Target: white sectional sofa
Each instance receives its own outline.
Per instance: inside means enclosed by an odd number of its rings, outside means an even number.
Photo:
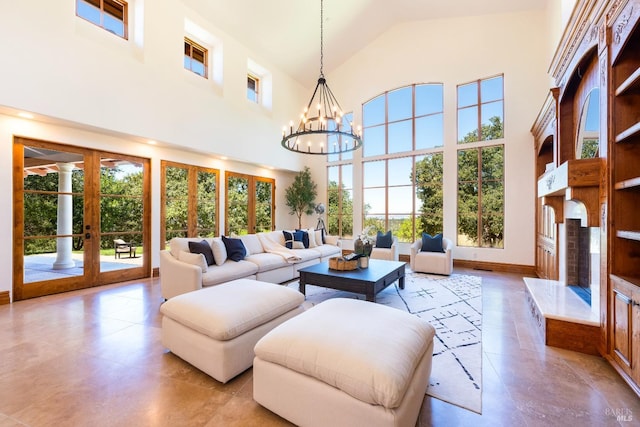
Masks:
[[[288,249],[278,251],[285,246],[285,239],[282,230],[263,233],[245,235],[240,237],[247,251],[246,258],[238,262],[227,259],[225,247],[220,237],[210,238],[175,238],[170,241],[169,250],[160,251],[160,280],[163,299],[168,299],[180,294],[242,278],[246,278],[273,283],[282,283],[299,277],[299,269],[324,261],[341,254],[340,240],[335,236],[324,236],[326,243],[312,244],[316,239],[310,239],[309,249]],[[201,266],[190,262],[189,242],[200,242],[206,240],[212,248],[216,264],[208,266]],[[313,233],[316,238],[321,233]],[[294,256],[287,257],[290,253]]]

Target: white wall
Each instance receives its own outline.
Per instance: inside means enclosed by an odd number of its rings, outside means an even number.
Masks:
[[[456,153],[456,85],[478,79],[503,73],[505,90],[505,137],[503,141],[505,148],[505,249],[488,249],[455,247],[454,258],[492,262],[534,265],[535,206],[534,201],[534,144],[530,129],[550,87],[546,71],[549,59],[545,11],[531,12],[413,22],[397,25],[376,39],[328,77],[331,87],[345,110],[354,109],[354,122],[362,123],[361,104],[385,91],[414,83],[444,82],[445,147],[444,206],[444,234],[455,242],[457,176]],[[362,176],[359,161],[361,153],[356,152],[354,164],[354,232],[361,230]],[[318,161],[314,166],[314,175],[319,177],[324,164]],[[319,189],[326,199],[326,183],[322,182]],[[408,247],[403,247],[401,252],[408,253]]]
[[[3,62],[0,68],[0,104],[53,117],[169,143],[203,152],[222,155],[237,159],[247,159],[248,149],[257,163],[292,170],[299,170],[302,161],[295,154],[273,149],[280,139],[282,127],[304,101],[306,90],[255,52],[251,51],[187,8],[179,0],[131,0],[129,4],[131,32],[127,41],[75,16],[75,0],[22,0],[3,4],[0,16],[0,53]],[[205,47],[222,53],[211,68],[221,68],[222,85],[199,76],[183,68],[183,44],[186,21],[192,22],[220,45]],[[273,95],[272,108],[261,107],[246,100],[246,76],[249,57],[271,72]]]

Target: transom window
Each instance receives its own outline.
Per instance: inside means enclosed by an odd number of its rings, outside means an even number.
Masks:
[[[76,0],[76,15],[122,38],[127,38],[127,2],[116,0]]]
[[[444,139],[443,126],[443,84],[420,84],[405,87],[386,92],[367,102],[363,107],[363,138],[366,142],[363,147],[363,157],[369,157],[442,147]]]
[[[247,98],[251,101],[258,103],[259,101],[259,86],[260,81],[258,77],[254,76],[255,75],[248,74],[247,79]]]
[[[184,68],[206,78],[208,77],[207,68],[207,49],[201,46],[188,38],[185,37],[184,42]]]
[[[479,80],[457,86],[458,128],[458,144],[499,139],[504,137],[503,127],[504,117],[504,102],[503,75]]]

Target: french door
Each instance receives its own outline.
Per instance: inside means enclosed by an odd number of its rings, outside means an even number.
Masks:
[[[226,172],[225,199],[225,235],[242,235],[275,230],[275,180],[268,178],[230,172]]]
[[[14,224],[13,246],[14,262],[13,280],[14,300],[19,300],[150,276],[150,184],[148,159],[29,139],[15,138],[13,154]]]

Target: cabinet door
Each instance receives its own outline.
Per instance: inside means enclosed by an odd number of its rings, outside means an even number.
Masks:
[[[630,294],[625,293],[623,289],[613,289],[613,325],[614,329],[613,342],[614,357],[623,368],[630,374],[632,367],[631,361],[633,356],[632,351],[632,325],[633,301]]]

